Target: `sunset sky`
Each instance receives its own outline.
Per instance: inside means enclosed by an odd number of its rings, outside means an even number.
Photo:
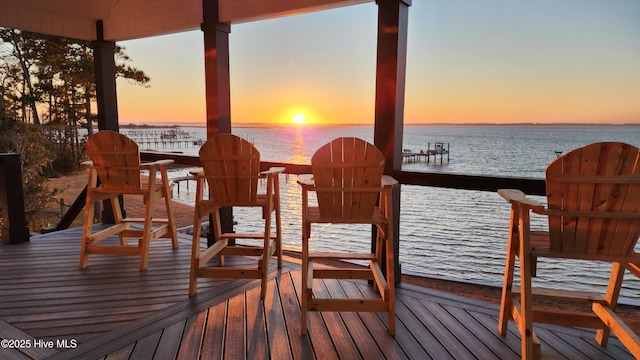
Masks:
[[[640,123],[640,0],[482,0],[415,0],[410,8],[405,111],[405,123],[512,123],[527,122]],[[337,9],[256,22],[233,25],[230,33],[232,124],[269,123],[372,124],[374,117],[377,5],[369,3]],[[135,65],[152,78],[149,89],[118,81],[120,123],[205,123],[203,44],[201,31],[195,31],[121,43]]]

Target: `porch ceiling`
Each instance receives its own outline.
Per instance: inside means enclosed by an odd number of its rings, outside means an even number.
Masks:
[[[20,0],[0,0],[0,26],[46,34],[86,40],[96,40],[96,21],[103,20],[104,40],[119,41],[199,29],[202,21],[202,0]],[[230,24],[253,21],[352,5],[369,2],[374,0],[219,0],[220,21]]]

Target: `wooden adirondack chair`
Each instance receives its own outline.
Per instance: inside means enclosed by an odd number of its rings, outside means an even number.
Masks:
[[[297,178],[302,188],[302,304],[301,335],[307,334],[307,311],[333,311],[388,312],[388,333],[395,335],[394,278],[394,254],[392,198],[392,190],[399,183],[391,177],[383,175],[385,160],[384,156],[375,146],[357,138],[337,138],[319,149],[311,158],[313,175],[302,175]],[[370,246],[361,252],[311,252],[309,244],[311,236],[311,226],[318,223],[332,224],[374,224],[377,229],[376,250],[372,252]],[[380,296],[376,298],[319,298],[313,294],[313,279],[326,279],[368,279],[373,281]],[[329,268],[323,267],[314,268],[314,263],[324,260],[356,260],[368,262],[368,267],[356,268],[349,266]],[[311,206],[309,202],[309,192],[315,192],[317,199],[317,206]],[[321,241],[321,233],[317,240]]]
[[[88,181],[86,203],[84,210],[84,222],[80,263],[80,268],[85,268],[88,264],[88,258],[90,254],[140,255],[140,270],[146,269],[148,265],[149,244],[154,240],[160,238],[171,238],[173,248],[177,248],[178,244],[171,204],[171,189],[166,170],[167,165],[174,162],[170,160],[163,160],[147,163],[141,163],[138,145],[126,136],[114,131],[102,130],[89,138],[86,144],[87,152],[91,160],[81,163],[88,171]],[[94,214],[94,203],[109,199],[114,213],[115,225],[92,234]],[[119,197],[123,195],[142,195],[145,206],[145,218],[123,218]],[[166,206],[166,217],[156,218],[153,213],[154,203],[163,198]],[[119,235],[119,245],[97,244],[114,235]],[[138,238],[137,245],[128,245],[127,238]],[[141,177],[141,171],[148,171],[148,176]],[[142,229],[130,225],[141,224]]]
[[[278,263],[278,268],[282,268],[281,222],[278,174],[284,172],[284,168],[272,168],[267,171],[260,172],[260,154],[252,144],[232,134],[219,134],[212,137],[202,145],[199,154],[203,167],[192,172],[197,182],[189,292],[190,296],[196,293],[198,277],[236,278],[262,279],[261,298],[265,298],[269,269],[269,260],[275,253]],[[224,207],[261,207],[265,230],[261,233],[222,233],[219,210]],[[205,249],[201,249],[201,219],[213,212],[213,222],[210,227],[214,232],[215,243]],[[238,255],[258,257],[257,265],[253,267],[236,267],[224,266],[224,255]],[[263,239],[261,246],[243,246],[238,242],[247,239]],[[262,179],[267,180],[265,193],[259,192],[258,182]],[[209,190],[209,199],[204,199],[205,179]],[[274,212],[276,233],[272,234],[272,216]],[[206,264],[217,254],[218,260],[217,264]],[[230,239],[235,239],[238,243],[232,246],[228,245]]]
[[[640,232],[640,153],[638,148],[626,144],[611,142],[590,144],[574,150],[553,161],[546,169],[547,208],[528,198],[520,190],[499,190],[498,193],[511,203],[511,218],[504,283],[502,294],[499,327],[499,332],[505,336],[509,319],[514,318],[522,337],[522,358],[540,358],[540,344],[533,330],[533,322],[539,322],[597,328],[596,341],[605,347],[611,330],[635,357],[640,358],[640,339],[622,321],[614,312],[616,307],[625,268],[640,278],[640,255],[634,251]],[[536,273],[537,259],[543,257],[577,259],[611,262],[613,266],[605,295],[564,290],[533,289],[531,279]],[[560,311],[555,313],[534,309],[533,298],[557,299],[592,303],[592,311],[585,314],[576,314]],[[532,213],[547,216],[549,231],[531,231],[530,218]],[[516,256],[520,263],[520,288],[513,287],[514,267]]]

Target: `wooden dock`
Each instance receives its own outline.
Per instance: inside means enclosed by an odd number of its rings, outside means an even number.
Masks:
[[[125,129],[122,133],[133,140],[142,148],[164,149],[171,148],[185,148],[197,146],[201,146],[205,140],[196,138],[193,134],[183,130],[180,128],[170,128],[166,129]]]
[[[422,162],[431,163],[431,162],[435,163],[444,164],[446,155],[446,163],[450,162],[449,161],[449,153],[450,145],[449,143],[445,144],[441,142],[435,142],[433,148],[431,148],[431,143],[428,143],[427,150],[420,150],[419,152],[415,152],[410,149],[404,149],[402,154],[403,162],[408,163]]]

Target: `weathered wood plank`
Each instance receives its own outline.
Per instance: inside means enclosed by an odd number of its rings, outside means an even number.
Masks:
[[[423,322],[411,312],[411,311],[405,304],[402,297],[396,298],[396,314],[400,320],[398,323],[398,333],[395,338],[410,358],[415,359],[424,359],[453,360],[452,356],[427,328]],[[407,333],[405,335],[403,329],[406,329]]]
[[[376,347],[378,347],[384,358],[389,359],[406,359],[408,358],[400,345],[396,341],[394,336],[389,335],[387,328],[387,313],[385,312],[384,321],[373,312],[363,312],[358,314],[369,333]],[[346,296],[350,298],[374,298],[379,296],[373,289],[373,287],[367,285],[359,286],[355,283],[346,281],[341,283]]]
[[[272,358],[276,358],[284,360],[293,358],[283,312],[283,308],[280,299],[281,295],[276,281],[270,281],[267,286],[267,293],[263,303],[264,305],[264,312],[266,316],[266,327],[268,330],[268,340],[270,353]]]
[[[300,330],[301,322],[300,299],[299,294],[301,290],[300,286],[302,282],[300,272],[292,272],[289,277],[281,278],[280,284],[283,307],[286,321],[293,354],[295,359],[316,359],[316,354],[314,347],[322,350],[322,355],[321,359],[331,360],[335,360],[339,358],[329,334],[324,326],[320,326],[321,315],[316,313],[310,313],[309,319],[310,325],[315,328],[313,335],[313,346],[310,336],[300,337]]]
[[[541,350],[542,356],[547,356],[547,352],[550,350],[556,352],[562,356],[568,359],[578,359],[587,358],[583,353],[574,347],[569,344],[560,337],[558,337],[555,333],[544,328],[536,327],[534,329],[539,338],[545,339],[541,345]]]
[[[202,359],[217,359],[221,358],[223,354],[224,330],[226,319],[227,302],[223,302],[214,306],[209,309],[207,324],[203,340],[203,346],[201,352]]]
[[[179,321],[174,324],[169,326],[163,330],[156,350],[156,354],[155,359],[161,360],[166,359],[175,359],[181,344],[183,332],[186,324],[186,320],[182,320],[184,321]]]
[[[341,312],[340,315],[361,355],[365,359],[372,359],[383,358],[382,354],[358,314],[353,312]],[[339,282],[333,281],[326,281],[325,284],[331,298],[345,298],[346,294]]]
[[[243,294],[246,289],[255,286],[256,282],[249,283],[245,280],[239,280],[232,283],[228,283],[220,288],[199,294],[151,315],[121,326],[116,330],[110,332],[99,338],[94,338],[82,344],[78,348],[69,350],[57,355],[54,359],[71,359],[84,356],[110,353],[123,347],[130,343],[135,339],[171,325],[207,308],[236,295]]]
[[[105,357],[105,360],[128,360],[131,353],[136,343],[132,343],[121,349],[113,353],[112,353]]]
[[[205,310],[190,316],[187,320],[179,349],[177,358],[182,359],[198,359],[199,354],[205,329],[205,324],[207,316],[207,311]]]
[[[473,331],[473,325],[477,324],[475,321],[469,324],[462,324],[458,318],[449,313],[445,307],[439,304],[423,301],[422,303],[447,329],[456,339],[463,340],[461,344],[477,357],[483,359],[488,359],[497,358],[496,354],[492,353],[483,342],[479,339]]]
[[[412,311],[414,315],[420,319],[434,336],[451,355],[454,359],[473,358],[473,354],[460,342],[460,340],[451,335],[445,323],[441,323],[438,318],[427,309],[418,299],[405,297],[404,301],[408,308]]]
[[[247,347],[245,341],[245,328],[246,324],[245,309],[245,300],[244,296],[237,296],[230,299],[228,305],[227,320],[225,330],[226,335],[225,338],[224,357],[230,359],[242,359],[247,356],[246,351]]]
[[[42,358],[56,354],[59,351],[41,346],[36,346],[35,341],[42,339],[36,338],[29,334],[0,319],[0,339],[11,341],[0,348],[0,358],[21,358],[23,353],[26,358]]]
[[[495,331],[488,331],[477,319],[472,316],[464,309],[453,306],[442,306],[461,326],[458,332],[462,332],[461,328],[463,328],[469,333],[474,337],[477,338],[480,343],[484,345],[483,347],[478,347],[471,345],[475,353],[479,355],[480,358],[492,358],[489,354],[484,351],[484,347],[498,358],[510,355],[517,356],[519,355],[514,352],[499,338],[501,336]]]
[[[363,313],[311,312],[309,318],[309,334],[300,337],[300,298],[301,276],[298,260],[288,258],[282,271],[271,270],[266,300],[259,301],[260,281],[202,279],[197,296],[187,297],[190,248],[183,246],[176,253],[151,251],[154,262],[146,272],[139,272],[137,258],[100,257],[86,270],[77,270],[80,234],[44,238],[22,245],[0,247],[0,317],[0,337],[12,336],[49,339],[76,338],[80,344],[76,349],[64,349],[48,357],[35,354],[28,356],[0,349],[0,358],[59,359],[177,359],[199,355],[201,359],[231,358],[237,354],[244,357],[308,359],[368,358],[395,359],[519,358],[520,338],[512,325],[506,337],[499,336],[497,329],[498,305],[403,283],[396,291],[396,337],[391,337],[386,331],[387,313]],[[594,342],[594,331],[540,324],[536,329],[542,343],[543,357],[561,358],[634,359],[616,338],[611,338],[608,347],[602,349]],[[377,295],[365,280],[315,280],[314,291],[318,296],[344,296],[369,298]],[[8,265],[15,267],[10,278],[1,272]],[[239,351],[225,356],[225,346]],[[30,273],[31,264],[36,264],[36,276]],[[43,248],[54,250],[55,256],[50,256]]]
[[[325,312],[321,313],[311,312],[309,317],[310,323],[308,335],[314,347],[317,358],[322,359],[324,355],[325,348],[315,347],[313,331],[322,331],[326,330],[330,337],[337,353],[340,358],[347,359],[357,359],[361,358],[359,351],[355,344],[350,338],[350,333],[345,324],[340,314],[333,312]],[[322,280],[315,279],[313,285],[314,293],[321,297],[327,297],[329,294]]]
[[[267,311],[263,305],[260,298],[260,288],[254,288],[246,292],[246,313],[247,325],[246,323],[247,355],[254,359],[269,359],[270,345],[267,339],[267,332],[271,335],[271,330],[267,325],[265,318],[265,311]],[[267,293],[264,301],[271,299],[279,294],[274,294],[273,284],[274,280],[268,283]]]
[[[162,331],[158,331],[147,336],[137,341],[130,356],[131,359],[141,360],[154,359],[154,355],[159,342],[161,337]]]

